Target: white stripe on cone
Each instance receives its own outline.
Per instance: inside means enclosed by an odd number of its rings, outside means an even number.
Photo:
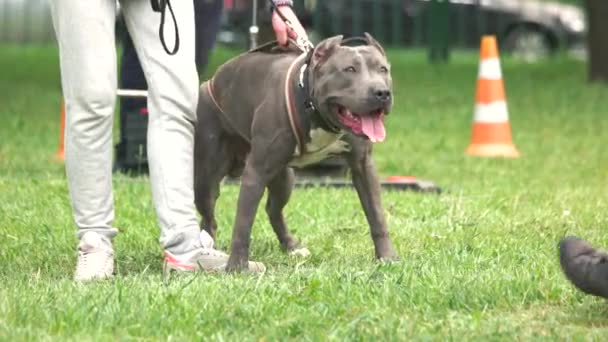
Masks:
[[[508,121],[508,115],[507,106],[505,101],[498,101],[488,104],[475,104],[474,120],[475,122],[486,123],[502,123]]]
[[[479,67],[479,73],[478,78],[489,79],[501,79],[502,75],[500,63],[498,58],[489,58],[481,61]]]

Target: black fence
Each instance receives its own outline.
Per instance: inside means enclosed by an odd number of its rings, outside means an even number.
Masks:
[[[452,48],[477,48],[483,35],[495,35],[503,48],[510,50],[534,49],[543,53],[555,52],[560,49],[578,48],[585,42],[586,22],[582,8],[560,2],[544,0],[537,1],[525,0],[296,0],[296,11],[304,24],[312,31],[317,40],[337,34],[356,35],[369,32],[385,45],[397,47],[427,47],[435,44],[446,45]],[[251,1],[235,1],[233,7],[227,9],[226,29],[246,33],[251,22]],[[270,25],[267,14],[261,13],[260,18],[262,28],[266,25]],[[270,32],[266,36],[262,35],[261,40],[273,39]],[[265,4],[266,0],[259,0],[260,6]]]

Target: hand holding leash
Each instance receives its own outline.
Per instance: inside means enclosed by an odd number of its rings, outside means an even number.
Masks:
[[[291,8],[292,7],[286,6],[280,8],[275,1],[270,0],[271,6],[273,13],[272,23],[279,43],[283,45],[287,44],[289,38],[293,39],[298,47],[303,51],[307,52],[314,47],[308,38],[306,32],[300,23],[297,17]]]

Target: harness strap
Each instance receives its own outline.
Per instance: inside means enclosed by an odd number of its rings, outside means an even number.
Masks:
[[[210,97],[212,101],[218,110],[225,116],[225,113],[219,104],[215,97],[213,89],[213,77],[206,82],[207,84],[207,89]]]
[[[239,136],[245,140],[245,141],[250,142],[250,139],[238,129],[226,114],[220,105],[215,96],[213,88],[213,78],[212,78],[205,82],[208,94],[216,108],[222,115],[222,116],[232,128],[236,131]]]
[[[295,155],[302,155],[306,153],[305,139],[304,136],[297,112],[297,108],[294,99],[294,90],[292,84],[295,67],[298,63],[306,54],[301,54],[292,62],[287,71],[284,90],[285,90],[285,99],[287,106],[287,111],[290,125],[298,146],[298,153]],[[223,116],[230,123],[229,117],[227,116],[214,95],[213,77],[206,82],[206,87],[210,98],[217,109]],[[250,141],[248,138],[239,132],[239,133],[246,141]]]
[[[292,77],[294,73],[295,66],[302,58],[306,56],[306,53],[299,56],[292,62],[288,69],[285,82],[285,98],[287,106],[287,111],[290,124],[299,149],[297,155],[302,155],[306,153],[306,148],[304,134],[297,113],[297,108],[294,102],[294,90],[292,84]]]

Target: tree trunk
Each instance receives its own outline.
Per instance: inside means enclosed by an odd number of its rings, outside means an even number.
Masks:
[[[588,39],[587,46],[589,58],[588,65],[589,80],[592,82],[599,81],[608,83],[608,5],[608,0],[586,0],[586,8],[588,24]]]

